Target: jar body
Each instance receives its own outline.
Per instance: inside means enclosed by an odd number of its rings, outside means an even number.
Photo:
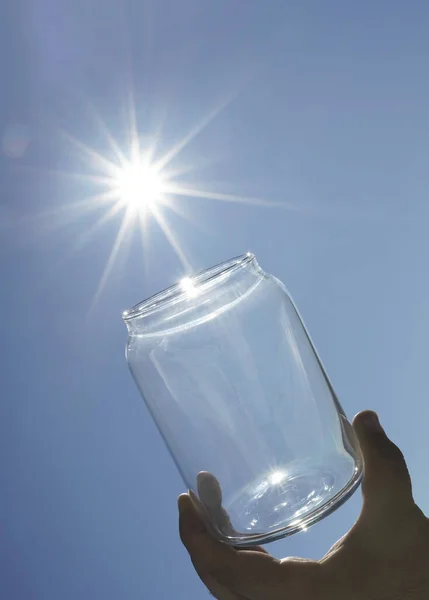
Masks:
[[[362,461],[355,434],[340,405],[292,300],[281,282],[261,270],[252,255],[246,255],[189,279],[123,314],[129,329],[127,360],[134,379],[183,478],[214,535],[224,542],[238,546],[249,546],[275,540],[307,527],[338,507],[358,487],[362,469]]]

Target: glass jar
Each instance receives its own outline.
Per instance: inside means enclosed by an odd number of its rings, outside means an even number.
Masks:
[[[343,411],[294,304],[282,283],[262,270],[252,254],[246,254],[187,278],[122,314],[129,333],[126,356],[133,377],[184,481],[213,535],[224,542],[237,546],[249,546],[268,542],[291,534],[321,519],[343,503],[356,489],[361,479],[362,459],[355,434]]]

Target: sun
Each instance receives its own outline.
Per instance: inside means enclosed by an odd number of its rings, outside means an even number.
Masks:
[[[165,183],[160,172],[154,165],[145,165],[140,162],[128,163],[118,169],[116,174],[112,182],[112,187],[118,198],[119,203],[128,211],[134,214],[138,213],[144,215],[151,213],[156,206],[161,202],[165,188]]]
[[[103,214],[78,237],[74,249],[79,251],[105,223],[119,216],[119,227],[93,299],[95,305],[107,281],[122,247],[128,245],[134,230],[140,233],[145,267],[149,252],[150,222],[156,223],[180,261],[185,272],[191,272],[193,269],[175,229],[169,222],[167,213],[173,213],[194,223],[192,212],[181,207],[180,197],[198,201],[215,201],[223,203],[236,203],[249,206],[278,207],[297,210],[296,206],[255,197],[244,196],[206,189],[188,179],[197,168],[193,166],[173,166],[174,162],[185,148],[225,109],[235,96],[229,95],[173,145],[160,155],[159,148],[162,144],[161,130],[155,129],[154,135],[142,138],[139,130],[133,96],[130,94],[128,142],[124,148],[120,146],[99,115],[94,111],[95,121],[107,143],[106,153],[100,152],[65,131],[61,132],[65,139],[77,150],[79,159],[85,162],[84,172],[53,172],[58,175],[64,175],[92,185],[92,193],[80,201],[63,206],[49,213],[50,224],[54,216],[58,216],[60,221],[79,218],[101,206],[105,209]],[[182,281],[182,289],[191,297],[198,295],[198,291],[191,280],[185,277]],[[275,475],[271,484],[280,483]]]

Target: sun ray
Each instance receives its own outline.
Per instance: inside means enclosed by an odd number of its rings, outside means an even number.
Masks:
[[[121,149],[119,145],[109,130],[106,124],[103,120],[99,114],[95,109],[92,103],[88,103],[88,107],[97,125],[102,133],[105,137],[109,145],[117,160],[120,165],[126,164],[127,160],[126,156]]]
[[[139,214],[139,228],[138,226],[143,252],[143,264],[145,273],[149,272],[148,271],[148,265],[149,243],[149,233],[150,231],[148,225],[148,220],[144,214]]]
[[[130,147],[131,162],[138,160],[141,155],[140,146],[139,132],[137,120],[137,114],[134,97],[134,94],[130,92],[129,95],[129,115],[128,113],[129,123]]]
[[[199,159],[198,164],[196,161],[192,164],[185,165],[175,168],[163,169],[163,173],[165,171],[167,180],[171,180],[182,177],[183,175],[187,175],[191,173],[199,172],[212,166],[217,162],[214,160],[204,160]]]
[[[239,92],[235,92],[230,94],[217,106],[206,115],[197,125],[193,127],[187,135],[186,135],[161,157],[156,163],[157,167],[161,170],[165,168],[173,159],[211,123],[237,96]]]
[[[100,171],[108,175],[114,176],[115,172],[118,166],[89,146],[88,146],[73,136],[69,133],[63,130],[62,134],[71,144],[75,146],[77,150],[87,157],[95,167],[99,167]]]
[[[194,215],[189,211],[184,209],[175,199],[166,195],[163,199],[161,205],[166,208],[172,211],[187,222],[197,227],[200,231],[204,232],[208,236],[214,237],[214,233],[213,229],[209,226],[196,219]]]
[[[162,201],[162,206],[172,211],[179,216],[184,219],[188,222],[201,227],[201,223],[197,222],[195,218],[178,203],[174,201],[175,199],[167,195],[165,195]]]
[[[180,246],[166,220],[163,214],[155,207],[153,210],[154,217],[162,230],[166,238],[180,260],[183,266],[186,270],[191,271],[192,269],[191,265]]]
[[[67,170],[61,170],[41,169],[25,165],[20,165],[17,170],[24,173],[31,173],[40,176],[45,176],[59,178],[66,178],[79,181],[86,183],[94,184],[102,186],[106,186],[112,180],[108,177],[103,175],[97,175],[71,171]]]
[[[87,230],[81,235],[72,248],[72,252],[77,252],[83,248],[107,222],[111,220],[122,208],[121,204],[117,202],[98,220]]]
[[[77,219],[82,218],[90,213],[98,210],[106,205],[108,206],[116,197],[112,190],[94,195],[87,199],[80,201],[72,202],[68,204],[50,209],[44,211],[38,215],[38,219],[48,221],[49,227],[53,229],[58,228],[72,222]]]
[[[131,211],[126,210],[122,219],[121,224],[110,254],[106,263],[103,273],[96,291],[90,309],[89,313],[94,309],[111,273],[120,250],[125,236],[133,221]]]
[[[282,203],[252,197],[208,191],[199,189],[189,188],[171,184],[166,186],[166,192],[176,196],[181,196],[201,198],[225,202],[238,203],[242,204],[272,207],[283,208],[287,208],[293,210],[300,210],[293,206]]]

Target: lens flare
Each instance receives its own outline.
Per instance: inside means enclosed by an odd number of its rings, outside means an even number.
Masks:
[[[196,297],[199,293],[197,288],[191,278],[185,277],[187,278],[183,278],[180,282],[180,285],[183,291],[186,293],[188,297]]]
[[[155,167],[150,165],[144,166],[138,162],[127,164],[118,170],[117,176],[113,183],[113,186],[117,194],[119,201],[126,209],[134,213],[139,213],[145,215],[152,212],[152,210],[162,198],[164,187],[164,182],[161,175]]]
[[[170,211],[192,222],[192,212],[181,207],[179,198],[184,197],[198,201],[212,201],[281,208],[289,210],[301,210],[295,206],[254,197],[237,195],[222,191],[206,189],[182,178],[197,169],[194,168],[172,167],[172,162],[177,160],[181,152],[225,109],[235,96],[229,95],[181,138],[162,154],[158,152],[161,140],[160,130],[150,141],[143,142],[139,130],[134,100],[131,94],[128,118],[128,143],[125,148],[120,145],[98,114],[94,111],[95,121],[106,141],[106,152],[100,152],[66,132],[62,132],[65,139],[76,149],[78,157],[86,165],[83,173],[65,171],[52,173],[89,183],[94,194],[69,205],[64,205],[45,214],[51,228],[55,220],[60,224],[64,225],[101,208],[106,208],[96,222],[87,226],[75,243],[74,250],[80,251],[109,220],[120,217],[119,227],[93,300],[92,307],[96,303],[111,273],[121,248],[127,245],[134,229],[139,230],[142,239],[144,264],[149,254],[149,221],[156,222],[179,259],[185,272],[193,270],[182,244],[166,215]],[[191,297],[199,292],[186,277],[182,282],[182,287]]]

